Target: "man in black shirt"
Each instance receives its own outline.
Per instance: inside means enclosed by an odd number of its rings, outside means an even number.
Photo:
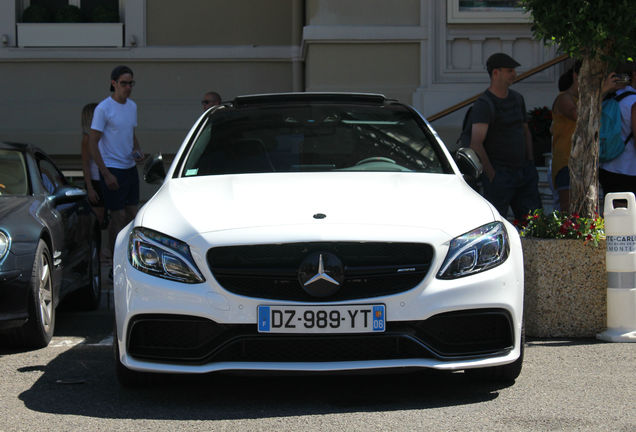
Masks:
[[[484,172],[482,180],[484,195],[504,217],[508,214],[508,206],[512,207],[515,218],[521,219],[530,212],[541,207],[541,202],[538,190],[538,175],[533,162],[532,139],[528,126],[526,109],[523,97],[518,93],[509,89],[516,77],[515,68],[520,65],[511,57],[503,53],[497,53],[490,56],[487,61],[487,68],[491,81],[490,87],[480,96],[474,104],[471,112],[472,122],[471,142],[470,147],[474,149],[483,164]]]

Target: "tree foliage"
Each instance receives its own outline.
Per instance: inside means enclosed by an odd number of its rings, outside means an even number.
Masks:
[[[530,12],[533,18],[532,31],[537,39],[541,39],[547,44],[557,44],[560,50],[576,58],[597,58],[607,63],[611,66],[632,56],[636,50],[636,3],[632,0],[521,0],[523,7]]]
[[[598,210],[598,142],[603,81],[614,66],[627,60],[636,55],[636,0],[520,0],[523,7],[531,13],[533,19],[532,30],[536,38],[549,45],[556,45],[562,51],[583,62],[579,75],[579,93],[577,125],[572,140],[572,150],[569,163],[570,171],[570,210],[590,219]]]

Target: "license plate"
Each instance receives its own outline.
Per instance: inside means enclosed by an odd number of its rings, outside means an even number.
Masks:
[[[258,331],[262,333],[357,333],[384,332],[386,323],[385,318],[385,305],[381,304],[373,305],[348,305],[326,306],[300,306],[296,305],[282,306],[258,305]]]

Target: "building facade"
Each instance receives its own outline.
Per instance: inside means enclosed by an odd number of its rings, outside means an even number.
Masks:
[[[187,0],[110,0],[119,15],[115,23],[23,23],[25,9],[38,3],[34,0],[0,0],[0,139],[35,143],[54,155],[79,155],[81,106],[89,102],[98,102],[109,95],[109,73],[115,65],[126,64],[133,69],[137,83],[132,96],[139,108],[138,136],[145,152],[174,153],[196,117],[201,114],[200,96],[207,90],[219,91],[225,101],[242,94],[300,91],[354,91],[378,93],[410,103],[427,117],[483,91],[489,84],[484,62],[493,52],[506,52],[522,63],[519,72],[527,71],[555,57],[555,52],[532,38],[529,19],[505,0],[500,8],[485,7],[486,2],[454,0]],[[550,105],[557,92],[557,80],[565,65],[556,65],[514,86],[525,96],[528,108]],[[444,140],[455,142],[464,114],[464,109],[432,123]],[[86,10],[100,0],[61,0]]]

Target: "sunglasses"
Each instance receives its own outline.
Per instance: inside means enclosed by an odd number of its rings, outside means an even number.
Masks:
[[[134,87],[136,82],[133,80],[131,81],[118,81],[118,83],[122,86],[126,87],[127,86]]]
[[[213,100],[202,100],[201,103],[203,105],[215,104],[217,102]]]

